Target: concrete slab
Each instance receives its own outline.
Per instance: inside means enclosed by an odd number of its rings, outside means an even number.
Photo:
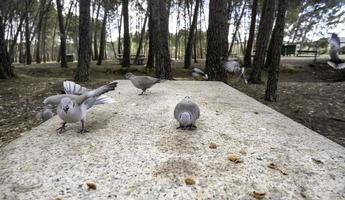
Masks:
[[[166,81],[153,87],[148,95],[138,96],[139,90],[135,89],[128,81],[119,81],[118,89],[108,94],[116,100],[116,104],[97,106],[88,113],[87,126],[90,132],[83,135],[77,133],[81,124],[70,124],[64,134],[58,135],[55,131],[61,121],[56,117],[26,133],[21,137],[1,149],[0,164],[0,199],[143,199],[252,199],[253,191],[264,193],[261,197],[268,199],[345,199],[345,148],[323,137],[221,82]],[[175,130],[178,124],[173,118],[173,107],[186,95],[191,96],[200,106],[201,116],[197,123],[198,129],[194,131]],[[233,154],[243,162],[236,163],[228,160],[229,154]],[[96,190],[88,190],[86,184],[90,180],[96,184]],[[185,184],[185,178],[192,178],[195,182],[194,186]],[[217,148],[209,148],[210,143],[216,144]]]

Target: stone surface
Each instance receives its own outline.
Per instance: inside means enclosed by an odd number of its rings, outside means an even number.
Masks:
[[[83,135],[78,133],[80,124],[69,124],[66,132],[60,135],[54,131],[60,124],[60,119],[55,117],[30,131],[0,150],[0,199],[112,199],[116,198],[121,199],[251,199],[254,191],[268,199],[345,199],[345,148],[325,138],[230,87],[218,82],[168,81],[156,85],[148,91],[148,95],[138,96],[139,91],[127,81],[120,81],[117,90],[108,94],[117,101],[113,104],[97,106],[88,113],[86,125],[90,132]],[[191,96],[201,109],[201,116],[196,124],[198,128],[194,131],[175,130],[178,124],[173,117],[174,106],[186,95]],[[242,162],[232,162],[228,156],[236,156]],[[195,184],[187,185],[185,179],[194,179]],[[89,189],[86,183],[93,182],[96,189]]]

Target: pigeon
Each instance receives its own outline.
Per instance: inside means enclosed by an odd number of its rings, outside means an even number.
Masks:
[[[88,132],[85,126],[85,118],[88,110],[94,105],[112,103],[115,101],[103,94],[115,89],[117,85],[116,81],[111,82],[96,89],[92,90],[83,87],[71,81],[64,81],[63,85],[64,85],[65,94],[51,96],[45,99],[43,102],[44,105],[48,105],[57,106],[57,113],[61,120],[63,120],[62,126],[57,129],[58,132],[61,133],[65,131],[66,123],[73,123],[81,121],[82,126],[80,130],[80,133]]]
[[[126,73],[125,77],[130,80],[135,87],[142,90],[142,91],[143,92],[138,95],[143,95],[146,90],[151,87],[155,84],[160,82],[160,79],[148,76],[137,76],[131,73]]]
[[[223,67],[227,73],[233,74],[239,77],[239,81],[242,77],[246,85],[248,83],[247,79],[245,75],[245,69],[244,67],[240,67],[240,64],[237,58],[230,58],[227,60],[222,59],[221,63]],[[198,68],[193,68],[192,72],[192,76],[198,78],[196,77],[201,77],[206,80],[208,79],[208,75],[200,69]]]
[[[176,128],[179,129],[186,130],[184,129],[192,130],[196,128],[197,128],[195,124],[196,120],[200,117],[200,110],[197,104],[193,102],[189,96],[186,96],[184,99],[177,104],[174,111],[174,115],[175,119],[179,122],[179,127]]]
[[[192,71],[192,76],[196,78],[201,77],[205,80],[209,79],[208,78],[208,75],[201,70],[202,69],[197,68],[193,68]]]
[[[226,71],[231,74],[236,74],[234,75],[239,76],[239,81],[242,77],[246,85],[248,83],[247,79],[245,75],[245,69],[244,67],[240,67],[240,64],[238,60],[234,59],[230,59],[230,60],[223,61],[223,66]]]
[[[337,34],[333,33],[332,34],[330,40],[329,38],[329,43],[331,48],[330,49],[330,54],[331,60],[326,62],[328,63],[327,64],[333,68],[338,70],[341,69],[345,69],[345,63],[340,59],[338,55],[340,48],[340,40]]]
[[[38,113],[37,112],[36,118],[43,121],[44,122],[48,120],[54,116],[55,115],[52,110],[52,106],[50,105],[46,105],[48,106],[44,106],[42,111]]]

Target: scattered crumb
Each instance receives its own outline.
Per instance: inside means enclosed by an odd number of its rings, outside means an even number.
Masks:
[[[256,114],[260,114],[258,112],[254,112]]]
[[[252,196],[253,198],[258,199],[263,199],[265,197],[266,193],[262,192],[259,192],[253,191]]]
[[[277,170],[283,174],[283,175],[287,175],[289,174],[279,168],[276,164],[272,163],[271,162],[268,166],[269,168]]]
[[[211,149],[215,149],[219,146],[216,144],[211,142],[209,145],[209,148]]]
[[[228,159],[229,160],[236,163],[242,163],[243,162],[240,158],[240,157],[234,154],[229,154]]]
[[[245,155],[248,153],[244,150],[246,149],[241,149],[239,152],[240,154]]]
[[[88,181],[87,183],[86,181],[86,184],[88,188],[89,191],[91,189],[96,190],[96,183],[92,181]]]
[[[194,185],[196,182],[193,177],[188,177],[186,178],[185,179],[185,183],[188,185]]]
[[[53,200],[63,200],[60,198],[56,198]]]

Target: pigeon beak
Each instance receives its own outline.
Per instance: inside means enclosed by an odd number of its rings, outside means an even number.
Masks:
[[[63,109],[65,112],[66,114],[69,109],[69,106],[64,107]]]

